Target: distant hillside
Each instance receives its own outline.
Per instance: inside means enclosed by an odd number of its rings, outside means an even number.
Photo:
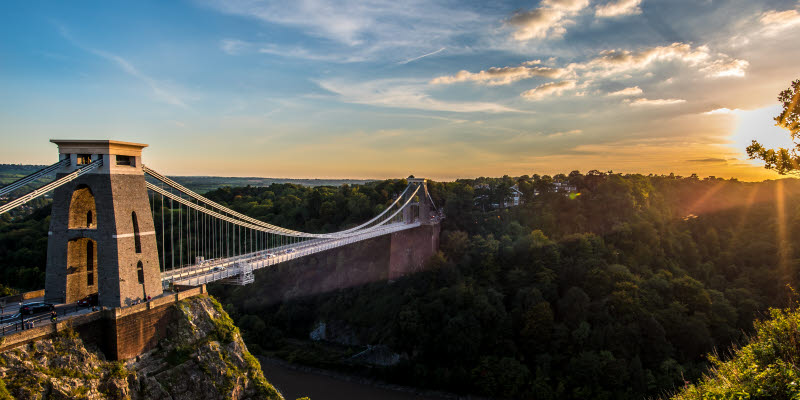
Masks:
[[[338,179],[292,179],[272,178],[250,177],[225,177],[203,176],[183,176],[171,177],[172,179],[196,192],[203,193],[225,186],[238,187],[244,187],[248,186],[257,187],[266,187],[274,183],[289,183],[307,186],[339,186],[344,184],[353,185],[364,184],[370,180]],[[40,165],[0,164],[0,187],[8,184],[37,171],[46,166]]]
[[[45,167],[42,165],[31,165],[9,164],[0,164],[0,186],[3,186],[13,182],[21,178],[31,174]]]
[[[274,183],[289,183],[312,187],[319,186],[339,186],[344,184],[353,185],[359,185],[371,181],[369,180],[339,179],[293,179],[271,178],[249,177],[223,177],[201,176],[180,176],[176,177],[169,177],[179,183],[199,193],[204,193],[224,186],[237,187],[267,187]]]
[[[796,309],[779,310],[771,309],[771,318],[763,321],[755,321],[756,335],[752,337],[749,344],[734,352],[729,361],[721,361],[710,354],[708,358],[714,365],[704,379],[695,385],[689,385],[671,399],[675,400],[736,399],[800,399],[800,371],[797,366],[800,365],[800,310]]]

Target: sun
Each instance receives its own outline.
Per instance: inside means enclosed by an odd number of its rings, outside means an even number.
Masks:
[[[775,126],[774,117],[780,114],[782,108],[778,105],[752,110],[727,110],[723,112],[733,115],[736,120],[736,128],[734,132],[731,136],[731,144],[742,160],[746,160],[754,165],[763,166],[763,161],[757,160],[748,160],[745,148],[751,144],[752,140],[756,140],[767,148],[776,148],[780,147],[791,148],[795,146],[791,140],[788,131],[779,127]]]

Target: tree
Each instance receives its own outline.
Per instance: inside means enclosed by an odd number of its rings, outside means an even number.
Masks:
[[[800,96],[800,80],[795,80],[788,89],[781,92],[778,97],[778,101],[783,104],[783,109],[780,115],[775,117],[776,125],[789,131],[792,140],[794,144],[794,148],[787,148],[767,149],[757,141],[753,140],[751,145],[747,147],[746,151],[750,159],[757,159],[765,161],[765,168],[775,170],[781,175],[790,174],[800,174],[800,155],[797,150],[800,150],[800,107],[797,107]]]

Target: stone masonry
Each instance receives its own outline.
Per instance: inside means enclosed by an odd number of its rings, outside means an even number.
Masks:
[[[58,145],[61,158],[71,158],[72,164],[56,174],[60,177],[102,157],[103,166],[56,189],[54,195],[48,244],[45,295],[45,300],[60,303],[72,303],[92,293],[98,293],[100,306],[117,307],[129,305],[148,296],[154,297],[162,293],[157,245],[141,161],[141,151],[147,145],[114,141],[52,140]],[[140,262],[142,273],[138,271]]]

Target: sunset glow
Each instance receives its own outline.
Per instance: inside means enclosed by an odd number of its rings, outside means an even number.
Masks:
[[[59,2],[4,2],[0,7],[0,106],[3,163],[49,163],[56,157],[49,138],[112,139],[149,143],[145,161],[167,174],[288,177],[388,178],[415,174],[445,181],[461,177],[546,174],[596,169],[620,172],[714,176],[755,181],[779,176],[746,159],[744,148],[755,138],[768,145],[786,144],[786,133],[774,126],[777,94],[798,77],[800,17],[798,1],[712,1],[668,0],[621,1],[459,2],[331,2],[320,0],[297,2],[196,0],[176,2],[137,2],[137,6],[100,2],[82,8]]]

